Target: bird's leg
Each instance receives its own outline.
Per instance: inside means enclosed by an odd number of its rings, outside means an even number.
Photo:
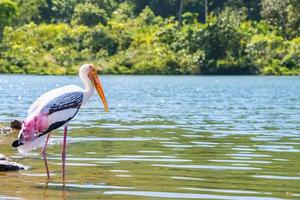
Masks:
[[[49,138],[51,133],[48,133],[47,137],[46,138],[45,143],[41,151],[41,154],[44,160],[46,171],[48,180],[49,178],[50,180],[50,176],[48,166],[46,155],[46,150]]]
[[[64,128],[64,134],[62,146],[62,171],[63,183],[65,180],[65,167],[66,151],[66,147],[67,131],[67,125],[65,125]]]

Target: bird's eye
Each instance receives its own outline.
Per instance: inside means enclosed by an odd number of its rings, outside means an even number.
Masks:
[[[94,72],[96,71],[94,67],[91,65],[89,66],[91,71]]]

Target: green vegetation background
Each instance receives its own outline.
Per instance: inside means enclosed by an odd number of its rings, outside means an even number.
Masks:
[[[94,63],[103,67],[104,73],[113,74],[255,74],[278,75],[300,75],[300,0],[294,0],[68,0],[64,1],[58,0],[0,0],[0,73],[59,74],[74,74],[82,63]]]

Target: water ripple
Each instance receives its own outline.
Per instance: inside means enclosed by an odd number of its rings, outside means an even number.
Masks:
[[[203,169],[220,170],[262,170],[261,168],[251,167],[241,167],[227,166],[209,165],[174,165],[168,164],[170,165],[164,164],[152,164],[152,166],[161,167],[175,168],[188,169]]]
[[[107,191],[103,193],[106,195],[124,195],[137,196],[148,197],[167,198],[174,198],[193,199],[213,199],[232,200],[283,200],[279,198],[262,197],[244,196],[229,196],[217,195],[203,194],[183,193],[163,192],[142,191],[124,191],[120,190],[122,191]]]

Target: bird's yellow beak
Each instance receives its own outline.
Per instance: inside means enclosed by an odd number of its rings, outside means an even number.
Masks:
[[[89,74],[90,76],[90,80],[91,78],[92,83],[97,91],[101,99],[104,106],[105,113],[106,112],[108,112],[108,107],[104,92],[101,82],[96,71],[93,72]]]

